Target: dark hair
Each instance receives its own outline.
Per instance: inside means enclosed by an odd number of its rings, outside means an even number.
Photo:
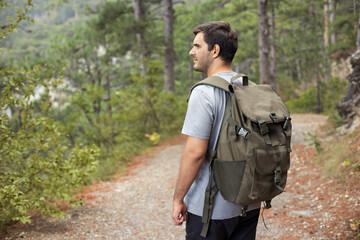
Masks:
[[[225,22],[217,21],[206,23],[198,26],[193,29],[193,32],[196,36],[200,32],[204,32],[204,40],[208,45],[208,50],[211,51],[216,43],[220,46],[220,51],[219,56],[227,63],[232,62],[238,47],[238,38],[236,32],[231,28],[229,23]]]

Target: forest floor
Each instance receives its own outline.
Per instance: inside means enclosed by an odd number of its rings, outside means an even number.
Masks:
[[[184,137],[178,137],[171,141],[156,147],[151,155],[145,155],[134,158],[134,163],[127,173],[116,177],[110,181],[102,182],[86,187],[79,195],[84,201],[84,205],[76,209],[67,209],[67,216],[61,219],[34,217],[32,224],[16,224],[9,227],[7,235],[0,237],[2,239],[56,239],[132,239],[137,240],[154,239],[159,240],[184,239],[184,226],[178,227],[172,225],[171,214],[173,192],[184,144]],[[314,148],[307,145],[304,139],[308,137],[307,132],[326,131],[320,126],[326,123],[326,117],[321,115],[297,114],[292,116],[293,130],[291,165],[288,176],[286,192],[273,199],[272,208],[264,211],[263,215],[259,219],[257,239],[301,240],[306,239],[352,239],[354,233],[351,229],[353,219],[360,219],[360,190],[359,175],[348,176],[346,180],[338,178],[324,178],[322,174],[322,168],[312,161],[316,153]]]

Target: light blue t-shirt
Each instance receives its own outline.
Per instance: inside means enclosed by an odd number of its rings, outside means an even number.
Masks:
[[[218,138],[225,109],[226,101],[228,93],[215,87],[207,85],[198,85],[192,92],[188,103],[188,107],[182,131],[183,134],[194,137],[209,140],[208,149],[209,154],[215,149],[215,145]],[[209,168],[209,162],[207,158],[202,165],[198,175],[189,190],[185,198],[188,212],[202,217],[205,195],[205,191],[208,184],[210,171]],[[219,191],[214,198],[214,207],[211,219],[226,219],[235,217],[240,215],[242,207],[241,206],[230,202],[224,199]],[[232,77],[236,76],[237,72],[223,72],[215,75],[221,77],[230,82]],[[248,211],[255,209],[260,207],[260,203],[251,205],[248,207]],[[235,81],[235,85],[242,85],[242,79],[240,78]]]

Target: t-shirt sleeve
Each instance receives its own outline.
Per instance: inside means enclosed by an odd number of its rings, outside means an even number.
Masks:
[[[187,111],[182,131],[183,134],[198,138],[205,139],[209,139],[210,137],[214,119],[214,112],[212,108],[213,104],[210,96],[208,90],[212,87],[208,86],[198,86],[194,88],[189,99]]]

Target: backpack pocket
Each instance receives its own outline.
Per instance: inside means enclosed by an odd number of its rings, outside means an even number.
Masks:
[[[227,200],[231,202],[235,202],[241,185],[244,174],[246,163],[246,161],[223,161],[215,158],[213,165],[214,164],[213,168],[215,181],[223,197]]]
[[[251,190],[249,196],[249,198],[254,200],[257,199],[260,201],[264,201],[272,198],[281,193],[286,184],[287,176],[287,172],[290,166],[290,155],[287,149],[287,145],[281,145],[272,147],[273,154],[269,155],[268,153],[268,149],[254,149],[255,161],[255,166]]]

